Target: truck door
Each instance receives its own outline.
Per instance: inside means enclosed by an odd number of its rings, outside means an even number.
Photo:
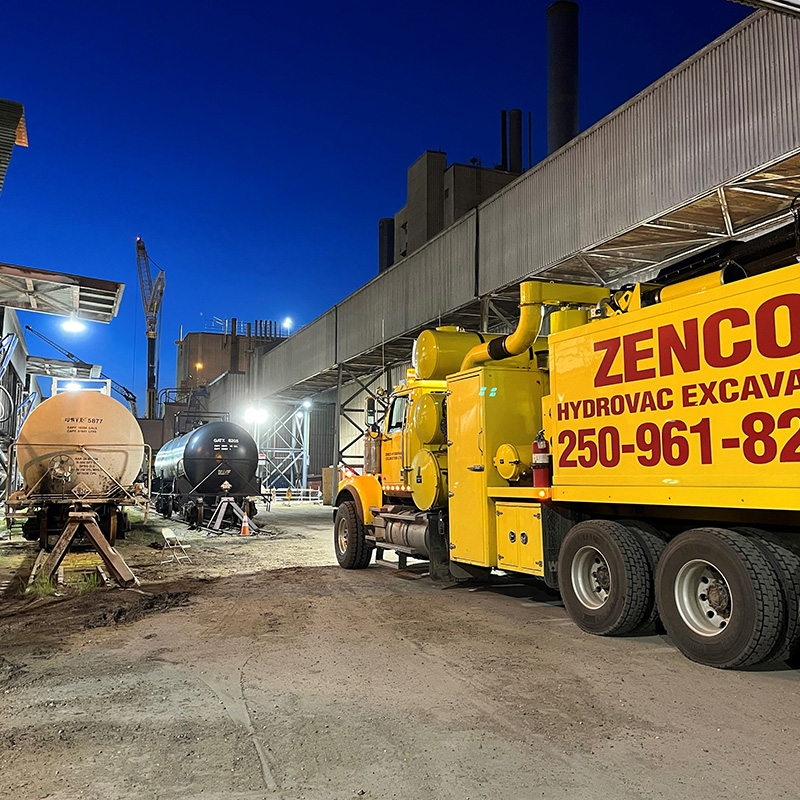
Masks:
[[[408,395],[397,395],[393,400],[386,416],[385,438],[382,449],[382,472],[384,486],[394,484],[405,484],[405,476],[402,469],[403,465],[404,431],[405,419],[408,401]]]

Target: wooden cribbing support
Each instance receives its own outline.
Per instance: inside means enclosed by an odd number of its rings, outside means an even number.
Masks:
[[[98,525],[97,516],[94,512],[87,510],[69,511],[69,521],[40,571],[50,579],[56,573],[69,546],[82,527],[87,534],[109,571],[120,585],[127,586],[139,583],[122,557],[109,543],[103,535]]]

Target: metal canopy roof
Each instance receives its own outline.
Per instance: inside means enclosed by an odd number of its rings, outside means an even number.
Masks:
[[[792,217],[790,208],[793,201],[800,201],[800,149],[796,153],[769,166],[725,184],[654,219],[632,228],[619,235],[593,245],[537,274],[536,278],[617,286],[633,280],[649,280],[670,265],[731,240],[746,241],[769,232],[789,222]]]
[[[103,368],[99,365],[85,364],[77,364],[71,361],[59,359],[52,359],[34,356],[27,356],[26,374],[60,378],[93,379],[99,378]]]
[[[124,287],[121,283],[15,265],[0,263],[0,305],[17,309],[63,316],[73,315],[80,319],[108,323],[117,314]]]
[[[0,192],[2,188],[7,168],[10,161],[14,145],[26,146],[28,145],[23,106],[19,103],[7,100],[0,99]]]

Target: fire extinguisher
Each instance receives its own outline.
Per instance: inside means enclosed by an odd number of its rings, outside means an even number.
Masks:
[[[542,430],[532,444],[532,460],[533,486],[537,488],[549,488],[551,485],[551,459],[548,442]]]

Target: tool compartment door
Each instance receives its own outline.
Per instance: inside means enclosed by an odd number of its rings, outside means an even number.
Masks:
[[[515,503],[497,502],[496,507],[497,568],[528,573],[539,576],[544,575],[543,543],[540,505],[532,503]]]

